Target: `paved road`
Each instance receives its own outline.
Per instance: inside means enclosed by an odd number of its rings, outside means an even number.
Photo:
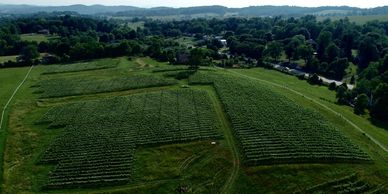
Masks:
[[[277,69],[281,71],[289,73],[295,75],[305,75],[306,78],[307,76],[308,78],[309,74],[303,71],[286,67],[282,66],[283,65],[272,64],[273,68]],[[343,84],[343,82],[331,79],[321,76],[318,77],[325,83],[328,84],[335,82],[334,83],[338,86]],[[347,85],[348,89],[352,90],[354,87],[354,85],[348,84]]]

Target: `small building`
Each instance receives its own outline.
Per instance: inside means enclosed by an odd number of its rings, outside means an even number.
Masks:
[[[227,40],[225,39],[220,39],[221,44],[225,47],[227,46]]]
[[[44,64],[50,64],[59,62],[59,60],[57,56],[52,54],[47,53],[42,57],[41,62]]]

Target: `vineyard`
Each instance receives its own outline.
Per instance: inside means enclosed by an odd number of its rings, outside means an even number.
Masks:
[[[190,84],[213,84],[220,98],[231,121],[234,132],[244,157],[246,164],[251,165],[280,164],[278,163],[324,163],[343,162],[347,163],[368,162],[371,158],[353,144],[336,129],[329,124],[322,116],[312,110],[301,107],[288,99],[280,95],[275,93],[268,88],[256,82],[244,79],[239,79],[238,83],[235,77],[222,74],[199,72],[190,78]]]
[[[48,124],[49,128],[64,127],[64,132],[55,139],[40,157],[39,164],[56,164],[55,169],[49,174],[48,181],[44,188],[49,189],[89,187],[126,184],[131,181],[133,154],[136,148],[140,146],[152,146],[200,140],[220,138],[215,113],[207,92],[188,89],[180,89],[141,94],[94,101],[86,101],[63,105],[51,108],[36,124]]]
[[[166,86],[175,84],[176,80],[164,78],[163,77],[148,75],[140,75],[124,76],[104,79],[100,78],[88,77],[57,78],[53,78],[40,81],[34,86],[38,88],[34,91],[37,93],[40,93],[40,98],[44,98],[59,97],[98,93],[119,91],[151,87]]]
[[[71,64],[55,65],[47,66],[47,70],[42,74],[50,74],[61,73],[76,72],[92,70],[104,69],[113,68],[117,67],[117,66],[120,61],[120,59],[103,59],[97,61],[89,62],[75,63]]]
[[[295,192],[298,193],[306,193],[310,194],[315,193],[325,193],[346,194],[355,193],[359,194],[363,193],[368,194],[377,194],[384,193],[384,186],[375,186],[371,185],[365,181],[360,179],[358,175],[355,173],[348,176],[333,180],[322,183],[308,188],[305,191],[301,192]]]

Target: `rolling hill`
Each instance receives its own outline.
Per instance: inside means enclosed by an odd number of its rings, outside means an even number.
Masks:
[[[342,15],[340,16],[361,15],[381,15],[388,14],[388,6],[365,9],[355,7],[341,6],[308,7],[288,6],[254,6],[242,8],[230,8],[222,6],[204,6],[180,8],[161,7],[149,8],[142,8],[131,6],[114,6],[94,5],[88,6],[79,4],[67,6],[44,6],[22,5],[12,5],[0,4],[0,14],[30,14],[42,12],[75,12],[79,14],[94,15],[125,16],[131,17],[154,16],[174,16],[178,15],[189,16],[199,14],[213,14],[219,16],[231,15],[240,16],[300,16],[307,15],[334,16]]]

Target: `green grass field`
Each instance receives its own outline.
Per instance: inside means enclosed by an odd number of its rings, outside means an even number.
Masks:
[[[9,61],[16,61],[16,60],[18,56],[17,55],[13,55],[11,56],[0,56],[0,63],[3,63]]]
[[[1,110],[0,115],[3,109],[6,104],[12,95],[14,91],[23,79],[28,71],[28,67],[24,68],[16,68],[4,69],[0,69],[0,106]],[[17,98],[26,98],[25,93],[17,94],[8,107],[4,113],[4,121],[1,127],[0,134],[0,158],[3,159],[5,148],[5,142],[8,135],[8,124],[9,114],[14,107],[14,103]],[[1,165],[0,169],[0,173],[3,174],[3,166]],[[0,181],[4,180],[1,177]],[[1,164],[3,164],[3,160],[2,159]]]
[[[10,68],[0,69],[0,92],[1,90],[0,97],[0,107],[2,108],[6,103],[11,96],[13,92],[20,82],[21,82],[28,70],[28,66],[24,68]]]
[[[26,41],[30,41],[30,42],[34,41],[38,43],[43,42],[48,42],[49,40],[50,39],[57,38],[57,36],[48,35],[38,34],[22,34],[20,35],[21,39],[21,40]]]
[[[357,24],[361,25],[371,21],[377,20],[383,22],[384,22],[388,21],[388,15],[370,15],[366,16],[347,16],[348,19],[349,17],[349,21],[354,22]],[[334,20],[338,20],[346,18],[343,16],[319,16],[321,17],[317,17],[318,22],[319,21],[322,21],[329,18],[329,19]]]
[[[335,101],[335,93],[325,87],[313,86],[292,76],[275,71],[258,68],[225,71],[221,69],[211,69],[215,72],[234,76],[233,82],[249,79],[252,85],[256,84],[278,94],[280,99],[292,101],[290,103],[313,110],[331,125],[371,157],[373,163],[363,164],[335,163],[323,164],[319,163],[248,166],[243,163],[243,154],[239,147],[227,109],[233,102],[223,103],[217,88],[210,84],[190,85],[187,79],[177,80],[175,84],[170,86],[133,89],[82,95],[54,98],[40,99],[40,94],[34,93],[36,83],[53,79],[76,80],[81,77],[116,78],[141,74],[149,76],[162,76],[166,73],[153,70],[158,69],[170,69],[167,63],[161,63],[147,57],[131,59],[120,58],[116,67],[106,69],[82,68],[83,71],[51,74],[42,74],[49,70],[50,66],[38,66],[34,68],[28,80],[17,95],[11,106],[7,128],[7,142],[4,151],[2,193],[9,193],[175,193],[178,188],[186,188],[193,193],[292,193],[296,191],[304,191],[310,187],[357,173],[358,178],[371,186],[370,190],[383,186],[382,193],[387,192],[388,166],[388,154],[369,139],[346,122],[339,116],[306,98],[309,97],[335,110],[353,122],[374,138],[386,146],[388,141],[387,128],[374,126],[366,115],[362,117],[354,115],[350,107],[337,105]],[[196,91],[209,97],[205,101],[210,103],[216,120],[209,119],[217,125],[216,129],[222,138],[206,139],[181,143],[170,143],[166,145],[138,146],[133,154],[134,159],[131,165],[131,179],[128,183],[95,188],[76,188],[50,191],[42,190],[42,186],[46,185],[50,177],[57,181],[61,179],[52,172],[64,172],[54,165],[36,165],[43,157],[46,150],[52,146],[59,148],[52,142],[66,134],[80,139],[91,148],[96,148],[88,137],[106,137],[107,142],[114,134],[107,131],[96,131],[92,133],[86,133],[86,126],[95,126],[88,129],[89,132],[106,125],[119,130],[116,126],[122,115],[121,111],[133,111],[137,113],[126,119],[138,118],[145,113],[145,117],[137,121],[147,120],[147,125],[140,126],[146,128],[159,120],[157,115],[163,115],[167,118],[183,119],[211,117],[198,113],[195,104],[199,102],[188,96],[174,102],[174,97],[162,98],[164,91]],[[3,88],[13,88],[18,78],[12,74],[23,76],[27,71],[26,67],[25,68],[0,69],[0,77],[10,83]],[[55,107],[65,107],[57,110],[59,115],[66,116],[66,122],[62,123],[57,120],[57,125],[36,125],[38,121],[49,111],[55,111]],[[137,100],[138,105],[130,109],[123,105],[135,96],[150,96],[149,100]],[[184,107],[193,107],[191,112],[179,114],[179,118],[173,117],[163,110],[179,110]],[[291,88],[302,93],[305,97],[263,81],[255,80],[257,78]],[[67,131],[70,126],[82,135]],[[98,121],[115,121],[98,125]],[[82,156],[82,149],[73,146]],[[93,174],[92,165],[86,172]],[[96,117],[91,122],[87,115]],[[111,106],[106,103],[124,103]],[[95,153],[97,157],[101,153],[89,152],[83,155]],[[62,165],[71,164],[66,160]],[[62,129],[63,125],[72,125]],[[149,137],[143,133],[140,137]],[[108,62],[116,59],[105,59]],[[175,69],[177,73],[183,70]],[[191,123],[186,121],[179,124]],[[51,117],[57,119],[62,116]],[[173,124],[178,122],[165,123]]]
[[[140,29],[144,28],[144,22],[132,22],[128,23],[128,25],[131,29],[136,30],[139,28],[142,28]]]

